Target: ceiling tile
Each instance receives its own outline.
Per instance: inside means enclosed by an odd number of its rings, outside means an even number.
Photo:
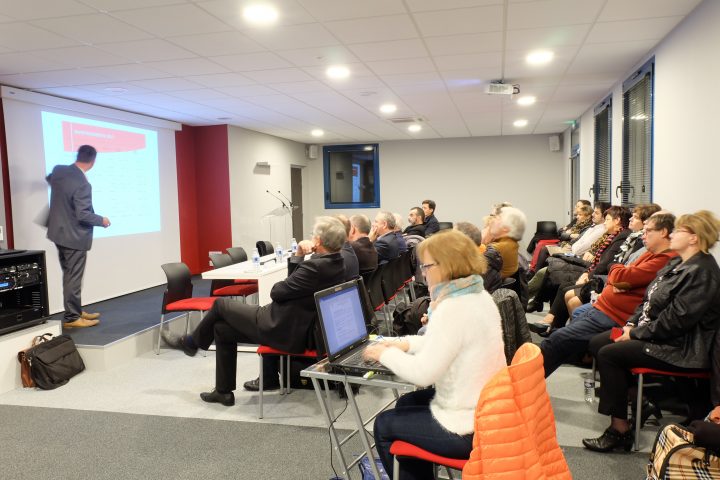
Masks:
[[[336,85],[341,87],[345,87],[353,82],[360,77],[370,77],[374,76],[373,72],[364,64],[360,63],[354,63],[345,65],[350,71],[350,77],[343,79],[329,79],[326,74],[327,66],[317,66],[305,67],[302,69],[315,78],[325,82],[330,85]]]
[[[583,86],[565,86],[557,90],[552,98],[553,102],[584,102],[590,105],[602,100],[602,99],[607,93],[607,88],[602,85],[587,85]]]
[[[97,95],[117,97],[122,97],[128,94],[135,94],[152,93],[148,89],[125,82],[113,82],[109,83],[102,83],[90,85],[86,85],[82,87],[82,90]],[[120,92],[114,93],[113,90],[119,88],[126,90],[125,92]]]
[[[24,0],[20,1],[8,0],[2,1],[1,10],[3,15],[19,20],[26,20],[84,14],[87,13],[96,13],[93,9],[74,0],[55,0],[51,1],[41,0]]]
[[[38,20],[31,22],[37,26],[75,40],[88,44],[92,44],[138,40],[151,38],[152,35],[107,15],[101,14],[93,14]]]
[[[641,59],[654,45],[657,42],[653,41],[625,42],[585,45],[579,51],[577,56],[566,72],[570,74],[588,74],[596,72],[614,72],[621,73],[625,72]]]
[[[420,39],[408,39],[406,40],[401,40],[350,45],[349,47],[361,61],[374,61],[423,57],[428,57],[428,52],[423,43]]]
[[[243,2],[238,2],[238,0],[221,0],[201,1],[195,0],[197,6],[236,28],[242,30],[248,30],[255,27],[246,23],[242,17],[242,11],[240,7]],[[279,9],[280,15],[277,23],[281,26],[309,23],[316,21],[296,0],[273,0],[273,4]]]
[[[196,6],[187,4],[160,7],[146,8],[135,10],[120,11],[113,14],[118,18],[141,29],[162,37],[216,32],[230,30],[229,26]]]
[[[120,65],[129,63],[127,59],[107,53],[97,48],[89,46],[78,46],[74,47],[58,48],[36,52],[36,54],[49,60],[63,64],[69,67],[87,67],[113,65]]]
[[[502,54],[499,52],[491,53],[469,54],[456,55],[440,56],[434,57],[435,63],[440,70],[452,70],[467,69],[470,65],[474,68],[500,68],[502,61]]]
[[[185,0],[81,0],[86,4],[98,9],[98,10],[107,12],[119,10],[125,10],[143,8],[169,5],[182,3],[186,3]]]
[[[274,90],[263,85],[249,85],[247,86],[221,87],[217,87],[216,90],[231,96],[240,98],[245,97],[253,97],[263,95],[273,95],[278,93]]]
[[[285,83],[290,82],[311,81],[312,77],[299,68],[289,68],[287,69],[280,69],[246,72],[245,75],[259,83],[264,84]]]
[[[501,69],[498,67],[495,68],[488,67],[484,68],[478,68],[459,70],[450,70],[441,72],[442,77],[450,88],[464,88],[468,86],[478,85],[501,79]]]
[[[425,42],[429,50],[432,55],[449,55],[473,53],[479,53],[501,51],[503,44],[503,33],[499,32],[492,32],[458,35],[454,35],[426,38]]]
[[[225,73],[221,74],[199,75],[186,76],[188,79],[198,84],[213,88],[216,87],[221,87],[240,86],[254,84],[254,81],[238,73]]]
[[[429,57],[423,57],[425,58],[420,58],[371,62],[367,62],[368,67],[374,71],[378,75],[408,74],[415,73],[432,72],[436,70],[435,66]]]
[[[213,61],[228,68],[228,69],[241,72],[245,71],[262,70],[280,68],[291,67],[291,64],[274,53],[268,52],[263,52],[259,53],[253,53],[237,55],[218,56],[212,57]]]
[[[256,42],[239,32],[219,32],[214,33],[172,37],[170,41],[190,51],[202,56],[213,56],[239,54],[263,51],[265,49]]]
[[[104,76],[82,69],[73,69],[71,70],[60,70],[47,72],[10,75],[4,75],[0,76],[0,83],[7,85],[11,85],[23,88],[40,88],[49,87],[72,86],[108,82],[113,80]]]
[[[606,0],[545,0],[518,4],[514,3],[508,6],[507,21],[507,26],[509,30],[581,24],[593,23]]]
[[[198,88],[199,85],[183,78],[171,77],[169,78],[153,79],[134,81],[133,84],[146,89],[162,92],[167,92],[183,90],[188,90]]]
[[[376,17],[389,15],[402,14],[406,12],[405,8],[401,0],[364,0],[360,1],[348,0],[300,0],[300,2],[310,13],[315,18],[320,21],[327,21],[349,19],[367,17]]]
[[[171,92],[170,95],[187,100],[197,102],[214,99],[221,99],[230,98],[227,94],[211,89],[208,88],[204,89],[198,89],[178,91]]]
[[[318,81],[311,81],[273,84],[273,89],[281,92],[287,94],[302,93],[324,91],[328,90],[330,87]]]
[[[304,49],[280,50],[276,52],[279,55],[295,65],[303,67],[324,65],[337,64],[345,64],[358,62],[358,60],[349,49],[343,46],[334,45],[332,46],[317,47]]]
[[[9,24],[2,24],[0,31],[0,45],[4,46],[14,51],[24,51],[71,46],[80,44],[75,40],[69,39],[33,26],[27,23],[11,23]]]
[[[325,25],[336,37],[346,44],[354,44],[378,41],[406,39],[418,37],[418,33],[413,23],[408,15],[395,15],[382,17],[358,19],[341,21],[329,22]]]
[[[598,19],[599,22],[622,20],[647,18],[649,16],[656,17],[660,17],[682,15],[686,15],[692,11],[703,0],[685,0],[681,1],[673,0],[634,0],[631,2],[624,0],[608,0]]]
[[[182,76],[223,73],[227,73],[227,69],[215,62],[202,58],[195,58],[193,59],[182,59],[157,62],[148,62],[147,65],[152,67],[175,75]]]
[[[285,50],[289,49],[319,47],[339,44],[338,40],[324,27],[320,24],[316,23],[299,25],[281,26],[270,29],[254,29],[246,30],[245,34],[267,48],[277,50]]]
[[[96,46],[100,49],[121,56],[133,61],[140,62],[147,62],[178,59],[189,58],[195,57],[195,54],[161,39],[150,39],[145,40],[115,43],[108,43]]]
[[[502,30],[503,20],[503,7],[499,5],[492,6],[419,13],[415,14],[414,17],[422,34],[426,36],[453,35],[498,31]]]
[[[444,0],[441,4],[436,0],[405,0],[410,10],[414,12],[451,9],[486,6],[491,5],[502,5],[504,0]]]
[[[647,40],[659,40],[665,36],[681,21],[683,17],[675,16],[673,17],[668,17],[637,20],[621,21],[598,23],[594,25],[587,39],[587,44]]]
[[[11,74],[28,73],[55,70],[60,70],[67,67],[64,65],[52,62],[44,58],[39,57],[26,53],[10,53],[6,54],[0,54],[0,74],[5,75]]]
[[[391,86],[413,85],[426,83],[441,82],[442,80],[441,76],[436,72],[426,72],[422,73],[403,74],[383,75],[381,78],[384,82]]]
[[[129,81],[167,77],[170,76],[167,72],[161,71],[151,67],[146,64],[129,64],[124,65],[101,67],[96,67],[92,70],[115,81]]]
[[[551,49],[555,47],[581,45],[590,29],[591,24],[585,24],[581,25],[574,25],[550,27],[546,28],[517,30],[511,30],[507,32],[507,39],[506,46],[507,50],[519,50],[528,51],[545,48]]]

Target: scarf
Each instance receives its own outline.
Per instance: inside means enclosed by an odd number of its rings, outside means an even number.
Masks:
[[[592,244],[588,251],[594,255],[596,254],[598,249],[604,244],[610,234],[606,232],[605,232]]]
[[[625,263],[635,245],[636,241],[642,241],[641,237],[643,233],[643,230],[639,230],[641,231],[634,232],[629,235],[620,247],[620,251],[616,254],[613,260],[613,263]]]
[[[607,247],[611,245],[616,237],[626,229],[619,229],[616,233],[612,234],[608,234],[603,244],[599,247],[596,253],[593,261],[588,268],[588,273],[592,273],[596,267],[600,260]]]
[[[475,274],[469,276],[438,283],[430,289],[430,295],[431,299],[427,313],[428,320],[430,320],[433,312],[437,307],[439,303],[448,298],[469,294],[482,292],[484,289],[484,284],[482,276]]]
[[[587,218],[587,219],[577,223],[570,228],[569,230],[571,234],[578,234],[582,233],[585,229],[589,228],[592,224],[592,220],[591,218]]]

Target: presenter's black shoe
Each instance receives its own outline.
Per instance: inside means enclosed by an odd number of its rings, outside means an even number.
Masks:
[[[609,426],[600,437],[591,439],[583,439],[582,442],[587,449],[598,452],[608,452],[621,449],[628,453],[631,449],[633,444],[633,430],[631,429],[624,433],[621,433]]]
[[[528,329],[533,332],[538,334],[542,334],[547,333],[551,329],[551,325],[547,323],[543,322],[528,322]]]
[[[192,357],[197,354],[198,349],[193,343],[191,338],[186,336],[181,336],[170,333],[165,331],[161,331],[161,336],[164,341],[168,347],[175,349],[181,350],[187,355]]]
[[[248,391],[256,392],[259,391],[259,377],[255,379],[248,381],[243,384],[243,388]],[[272,391],[280,389],[279,382],[271,382],[265,381],[263,387],[263,391]]]
[[[235,403],[235,398],[233,392],[225,393],[221,393],[214,390],[210,392],[204,392],[200,394],[201,399],[206,402],[211,403],[219,403],[225,406],[233,406]]]

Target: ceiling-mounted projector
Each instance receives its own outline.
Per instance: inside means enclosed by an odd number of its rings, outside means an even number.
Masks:
[[[511,95],[519,93],[519,85],[515,85],[500,83],[491,83],[486,86],[485,93],[493,95]]]

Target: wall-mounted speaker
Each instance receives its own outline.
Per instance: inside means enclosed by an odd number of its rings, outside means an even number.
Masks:
[[[561,148],[560,143],[560,136],[558,135],[552,135],[548,137],[550,151],[554,152],[558,152]]]
[[[318,145],[307,145],[306,148],[306,154],[307,158],[312,159],[317,159],[318,157],[319,149]]]

